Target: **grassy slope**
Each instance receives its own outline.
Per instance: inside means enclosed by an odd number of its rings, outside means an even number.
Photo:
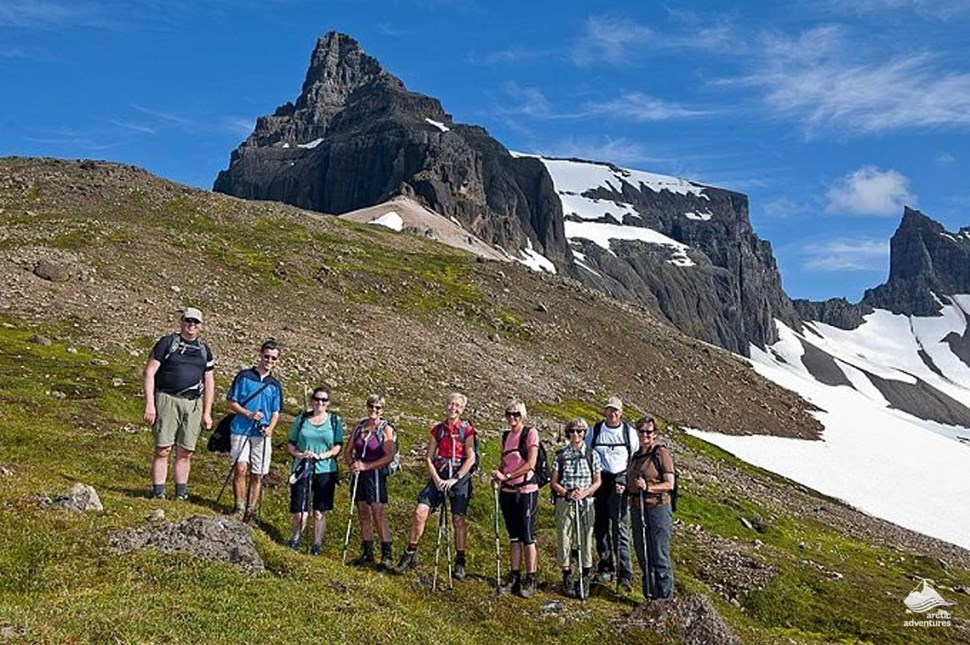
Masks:
[[[661,635],[626,624],[632,604],[601,592],[583,606],[556,596],[551,509],[544,501],[540,518],[541,569],[546,592],[530,600],[494,596],[489,575],[495,570],[490,497],[478,493],[471,509],[470,579],[447,592],[430,592],[433,525],[423,542],[419,575],[397,578],[339,565],[339,542],[346,521],[347,489],[341,486],[324,557],[312,559],[282,547],[288,524],[285,487],[277,476],[267,484],[262,529],[253,533],[270,572],[253,578],[223,566],[147,552],[115,557],[107,547],[110,530],[139,525],[157,504],[144,497],[151,438],[140,422],[139,371],[145,356],[106,346],[92,352],[90,320],[52,315],[28,319],[8,312],[0,323],[0,463],[10,474],[0,476],[0,622],[29,642],[290,642],[315,634],[341,640],[440,642],[510,640],[589,642],[598,639],[662,642]],[[270,299],[282,288],[294,293],[319,288],[304,266],[277,250],[297,248],[321,257],[333,273],[327,278],[339,301],[363,304],[392,300],[397,311],[418,321],[459,311],[469,328],[494,330],[525,353],[532,333],[517,314],[483,292],[474,279],[477,264],[440,248],[333,222],[311,230],[274,217],[271,205],[259,216],[242,218],[257,234],[246,232],[224,201],[207,202],[182,191],[102,203],[94,197],[76,218],[44,201],[42,187],[6,195],[0,221],[7,232],[3,249],[26,243],[86,253],[101,275],[147,286],[155,268],[111,263],[131,245],[146,244],[145,231],[174,231],[164,239],[221,279]],[[767,588],[743,595],[738,609],[711,592],[705,548],[680,531],[673,547],[680,591],[708,594],[744,642],[909,642],[901,601],[919,574],[946,585],[970,585],[970,572],[944,568],[934,559],[873,547],[809,518],[798,517],[769,501],[739,496],[708,477],[685,478],[678,520],[739,543],[749,557],[769,562],[781,572]],[[417,446],[444,385],[381,370],[379,365],[356,377],[345,376],[345,398],[355,398],[379,385],[394,385],[405,453]],[[194,464],[192,503],[164,503],[169,520],[218,511],[212,504],[228,466],[224,460],[201,453]],[[100,515],[69,514],[42,507],[36,496],[66,491],[75,480],[95,485],[107,509]],[[423,484],[422,474],[410,466],[394,479],[391,523],[400,549],[415,493]],[[697,440],[677,434],[679,456],[787,486]],[[530,406],[550,420],[596,415],[598,395]],[[966,598],[945,594],[959,605],[951,608],[958,621],[970,621]],[[769,519],[761,534],[743,526],[740,517]],[[35,332],[56,339],[50,347],[27,342]],[[495,464],[494,440],[484,442],[485,464]],[[938,643],[961,636],[954,631],[932,631]],[[149,333],[131,340],[143,350],[153,338]],[[274,472],[286,470],[280,441]],[[163,298],[165,286],[146,291]],[[213,305],[228,305],[213,294]]]

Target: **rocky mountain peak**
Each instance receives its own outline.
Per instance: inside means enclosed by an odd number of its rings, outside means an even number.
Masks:
[[[343,108],[353,92],[375,81],[379,81],[403,90],[403,83],[384,69],[377,59],[365,53],[355,39],[343,33],[332,31],[319,38],[311,56],[310,64],[302,88],[301,94],[296,104],[297,109],[313,107],[327,111],[333,111]]]
[[[970,293],[970,236],[963,228],[958,234],[948,233],[942,225],[918,210],[905,207],[901,222],[890,242],[890,275],[886,283],[866,292],[862,302],[868,305],[910,315],[931,316],[939,313],[940,299],[946,295]]]

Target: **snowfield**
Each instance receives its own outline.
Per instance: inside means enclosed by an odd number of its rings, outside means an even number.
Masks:
[[[776,321],[781,339],[765,351],[752,346],[750,362],[761,375],[798,394],[821,409],[815,414],[825,429],[821,442],[762,436],[730,436],[693,429],[688,432],[722,448],[744,460],[790,478],[830,496],[837,497],[866,512],[923,533],[970,549],[970,444],[959,439],[970,438],[970,429],[922,419],[892,407],[866,374],[913,384],[917,377],[965,406],[970,406],[970,368],[941,340],[952,332],[962,336],[966,330],[966,313],[970,307],[969,296],[955,296],[940,318],[907,317],[876,309],[858,329],[848,331],[813,322],[810,330],[801,335]],[[851,385],[825,385],[814,377],[804,361],[804,343],[812,344],[830,355]],[[929,368],[917,353],[921,349],[930,356],[942,375]]]

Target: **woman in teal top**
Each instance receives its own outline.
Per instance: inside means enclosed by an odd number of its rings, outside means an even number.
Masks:
[[[325,513],[333,508],[334,493],[338,475],[336,456],[340,453],[343,440],[343,421],[339,416],[328,411],[330,393],[327,388],[319,387],[313,390],[311,411],[298,415],[294,421],[289,434],[287,451],[293,458],[290,481],[290,511],[292,515],[292,536],[288,542],[290,548],[297,549],[308,517],[311,490],[314,521],[313,544],[310,551],[311,555],[319,555],[325,528]]]

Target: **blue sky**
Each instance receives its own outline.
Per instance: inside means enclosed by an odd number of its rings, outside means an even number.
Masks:
[[[970,99],[970,0],[819,0],[791,3],[542,1],[468,0],[328,1],[248,0],[0,0],[0,154],[105,159],[133,164],[170,179],[208,189],[257,118],[298,95],[315,40],[331,29],[347,32],[413,90],[437,97],[456,121],[479,124],[512,150],[610,161],[628,167],[681,176],[747,193],[755,231],[772,243],[789,295],[817,299],[843,295],[853,301],[888,276],[888,241],[908,203],[955,230],[969,224]]]

